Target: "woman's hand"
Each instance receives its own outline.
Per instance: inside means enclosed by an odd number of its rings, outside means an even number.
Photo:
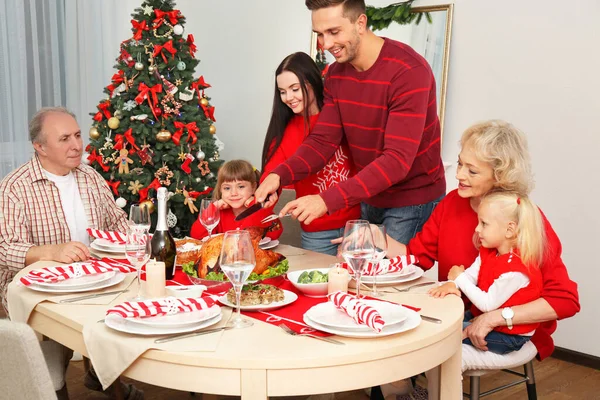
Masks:
[[[453,282],[447,282],[440,286],[432,288],[427,292],[430,296],[438,298],[442,298],[449,294],[453,294],[459,296],[461,295],[461,293]]]
[[[493,314],[499,310],[494,311],[482,314],[472,320],[470,325],[467,326],[463,331],[463,339],[468,337],[476,348],[485,351],[489,350],[485,338],[495,327]]]
[[[453,281],[454,280],[465,271],[465,267],[462,265],[459,266],[455,265],[450,270],[448,275],[448,279]]]

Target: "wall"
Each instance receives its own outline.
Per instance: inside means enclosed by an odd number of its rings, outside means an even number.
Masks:
[[[528,134],[537,180],[537,188],[533,194],[563,241],[564,259],[572,278],[579,283],[583,310],[576,317],[563,321],[554,336],[557,345],[600,357],[600,343],[594,336],[600,329],[600,310],[596,286],[600,280],[600,269],[591,251],[600,240],[600,218],[596,210],[600,194],[599,169],[595,162],[600,142],[595,118],[600,112],[600,56],[596,26],[600,16],[600,6],[597,0],[582,0],[566,5],[559,0],[502,1],[479,0],[455,0],[443,157],[447,162],[456,160],[458,148],[456,144],[462,131],[473,122],[490,118],[501,118],[511,121]],[[217,2],[180,0],[177,4],[188,19],[187,32],[193,33],[199,46],[198,56],[202,61],[197,69],[213,87],[208,91],[216,108],[218,136],[227,144],[222,158],[246,158],[258,165],[264,135],[272,103],[273,71],[284,56],[295,51],[310,51],[310,15],[300,0],[221,1]],[[129,27],[129,12],[140,2],[129,0],[119,3],[119,11],[104,31],[109,36],[117,27]],[[115,41],[106,60],[103,86],[112,74],[111,66],[119,43]],[[453,166],[447,173],[449,190],[456,187]],[[419,1],[416,5],[436,4],[434,1]],[[120,41],[128,36],[124,28]],[[91,107],[102,97],[98,93]]]

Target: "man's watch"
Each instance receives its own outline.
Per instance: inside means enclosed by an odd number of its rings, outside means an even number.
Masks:
[[[508,329],[510,330],[513,329],[513,323],[512,319],[514,318],[514,312],[511,307],[506,307],[504,308],[503,308],[501,313],[502,317],[506,320]]]

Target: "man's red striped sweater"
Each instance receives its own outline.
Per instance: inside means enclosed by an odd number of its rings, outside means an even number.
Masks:
[[[437,114],[435,81],[427,61],[405,44],[384,38],[384,44],[374,65],[366,71],[359,72],[349,63],[334,63],[329,69],[325,84],[325,104],[315,127],[291,159],[272,170],[281,177],[281,186],[289,185],[319,171],[329,160],[345,136],[358,173],[353,177],[321,193],[330,213],[363,202],[376,207],[388,208],[424,204],[445,194],[444,170],[440,152],[440,126]]]

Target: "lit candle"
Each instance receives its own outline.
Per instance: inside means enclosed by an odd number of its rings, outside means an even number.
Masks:
[[[348,291],[349,274],[347,270],[343,268],[340,268],[339,264],[335,264],[335,266],[329,270],[328,277],[328,294],[334,293],[339,291],[346,292]]]
[[[166,275],[165,263],[160,261],[150,260],[146,265],[146,296],[149,298],[159,298],[165,296],[165,289]]]

